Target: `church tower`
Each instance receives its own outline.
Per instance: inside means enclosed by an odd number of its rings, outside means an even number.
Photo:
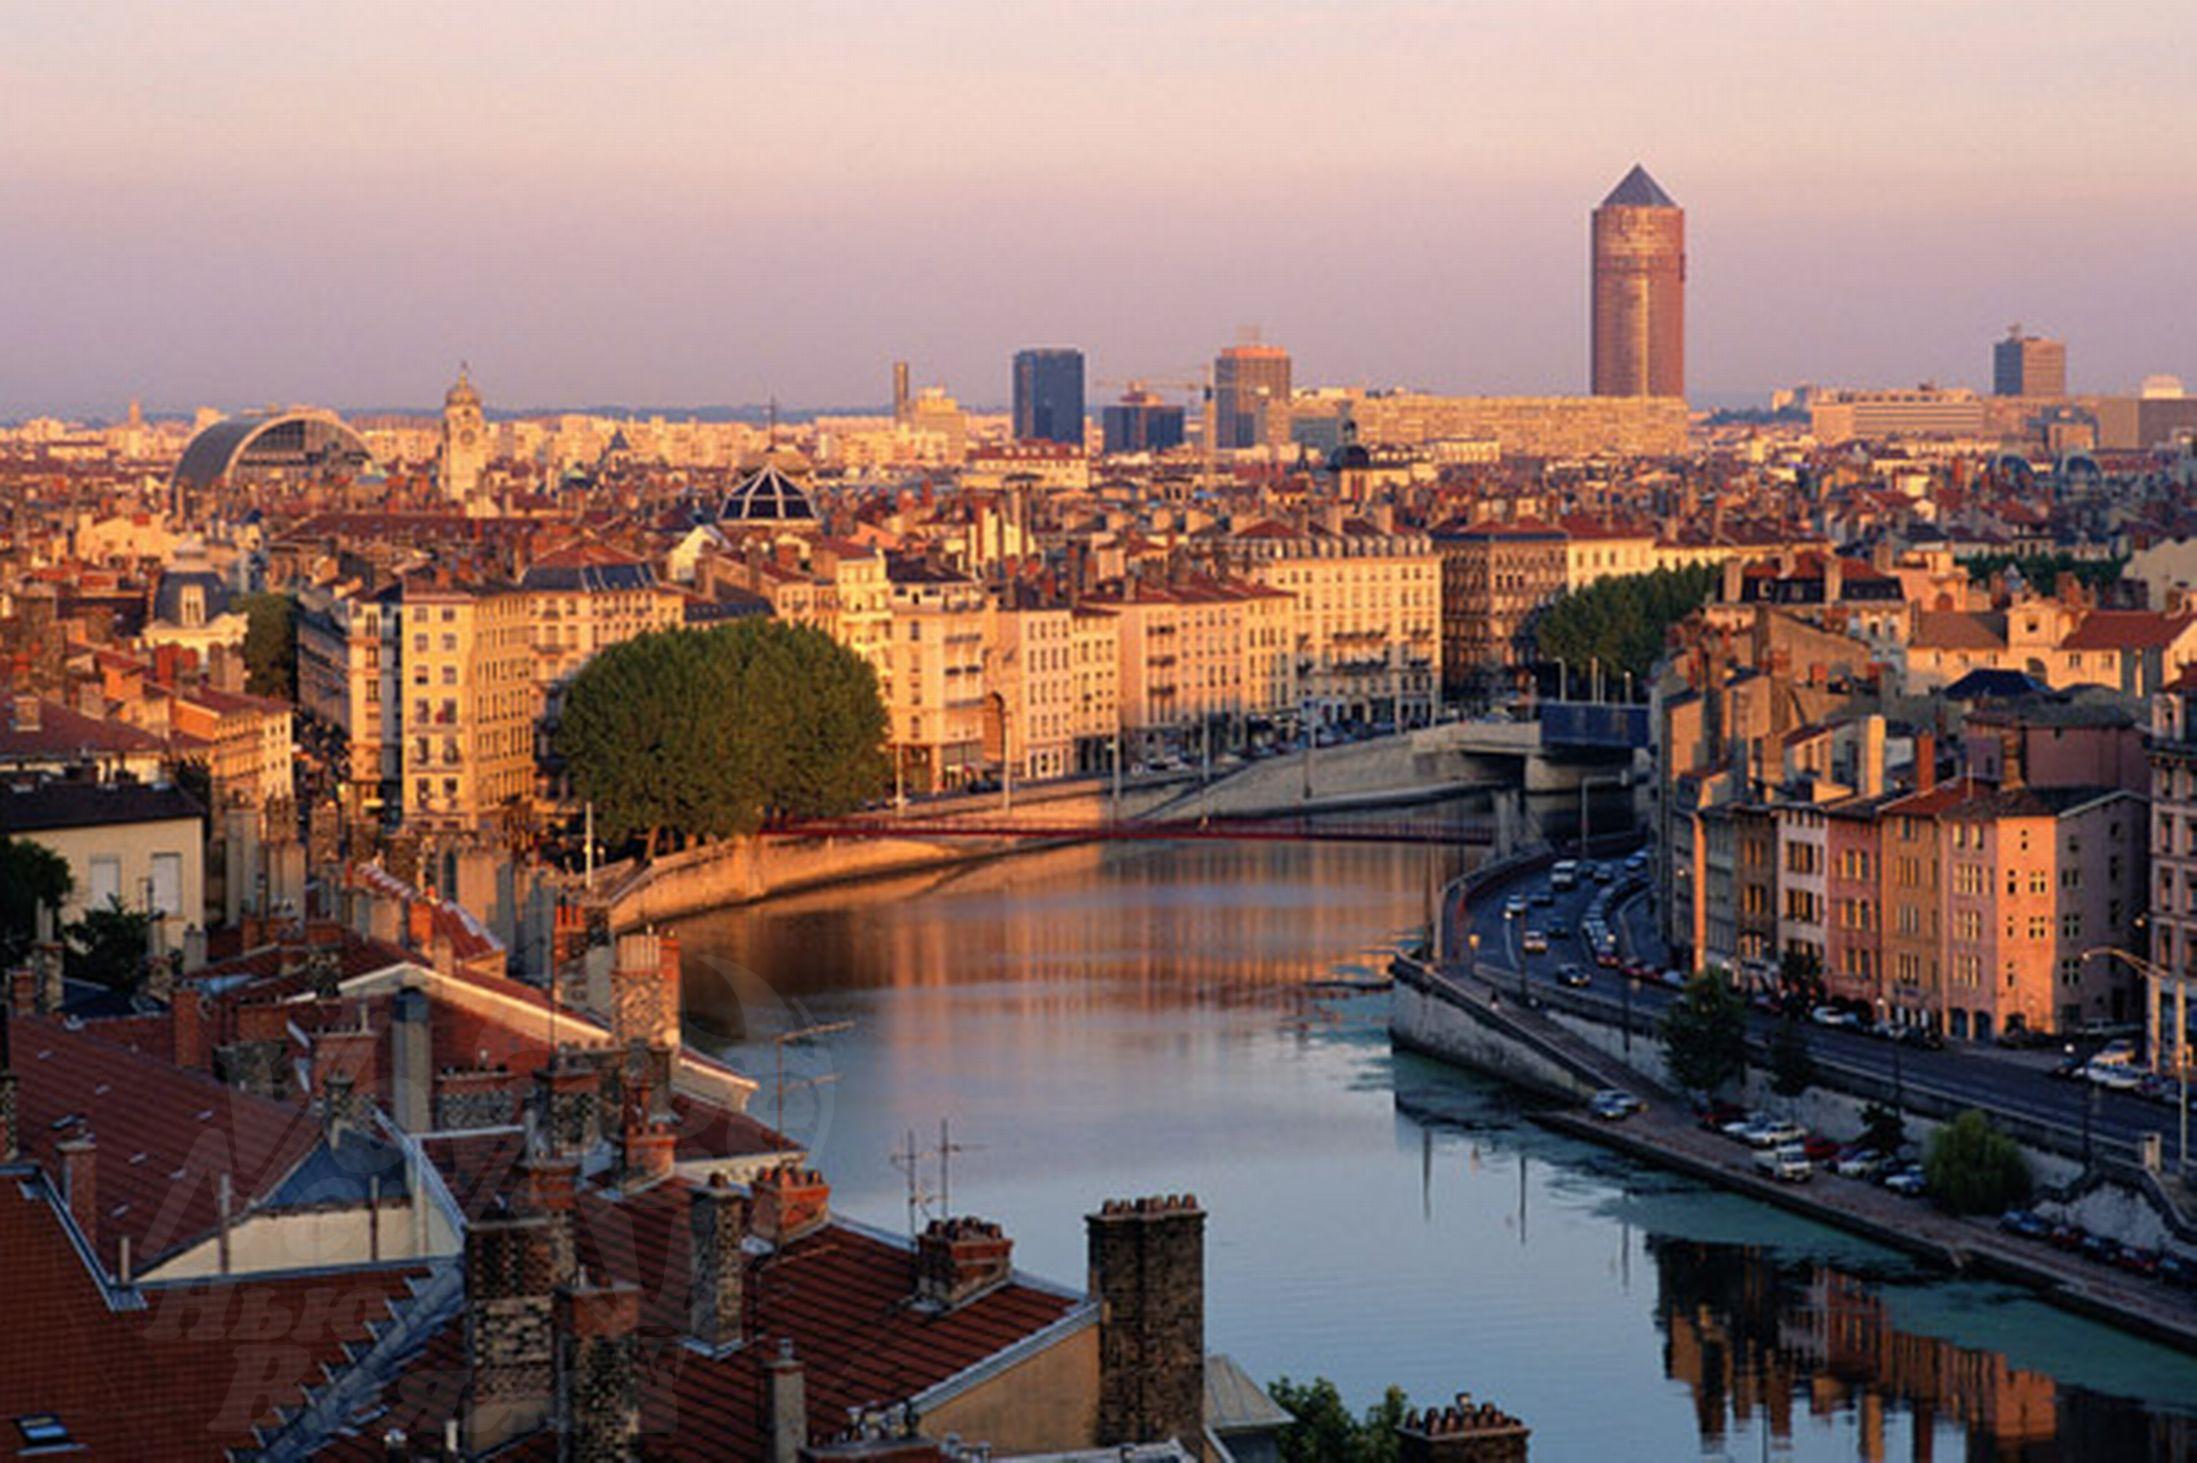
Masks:
[[[487,459],[488,446],[481,397],[470,381],[466,368],[462,364],[460,376],[445,397],[441,451],[441,487],[447,497],[459,503],[471,503],[478,495]]]

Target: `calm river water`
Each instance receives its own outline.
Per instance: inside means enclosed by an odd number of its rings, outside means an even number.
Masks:
[[[1077,1284],[1084,1274],[1082,1215],[1108,1196],[1193,1190],[1208,1209],[1208,1341],[1261,1378],[1331,1376],[1358,1408],[1395,1382],[1424,1404],[1463,1390],[1498,1402],[1531,1424],[1535,1459],[2132,1459],[2197,1457],[2197,1361],[2060,1313],[2002,1285],[1943,1281],[1878,1247],[1537,1129],[1502,1085],[1389,1050],[1385,997],[1318,985],[1378,974],[1396,937],[1422,923],[1432,880],[1454,870],[1456,853],[1408,846],[1179,843],[1070,849],[719,913],[683,925],[691,1030],[763,1079],[757,1114],[773,1117],[776,1034],[808,1024],[852,1022],[849,1029],[785,1047],[784,1126],[811,1143],[842,1211],[887,1228],[906,1224],[909,1184],[893,1156],[913,1139],[921,1190],[940,1188],[940,1123],[950,1122],[952,1207],[1004,1223],[1023,1267]]]

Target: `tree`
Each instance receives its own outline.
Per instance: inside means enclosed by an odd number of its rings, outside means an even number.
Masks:
[[[1967,1109],[1933,1135],[1925,1153],[1924,1170],[1931,1194],[1940,1206],[1956,1214],[1995,1214],[2026,1202],[2031,1190],[2031,1175],[2026,1157],[2014,1139],[1995,1128],[1981,1109]]]
[[[26,956],[36,938],[38,909],[58,910],[73,888],[73,878],[65,858],[39,843],[0,836],[0,967],[11,967]]]
[[[1661,1034],[1666,1047],[1666,1064],[1673,1081],[1683,1088],[1712,1095],[1743,1074],[1745,1067],[1745,1008],[1724,973],[1711,970],[1695,976],[1661,1018]]]
[[[296,601],[286,594],[262,593],[242,597],[236,604],[247,616],[247,629],[242,651],[247,671],[246,689],[252,694],[294,702],[296,693]]]
[[[1351,1416],[1334,1383],[1323,1376],[1301,1386],[1284,1377],[1269,1385],[1269,1395],[1295,1420],[1280,1436],[1281,1457],[1288,1463],[1395,1463],[1399,1447],[1397,1434],[1408,1409],[1408,1397],[1401,1387],[1389,1386],[1380,1402],[1368,1408],[1362,1420]]]
[[[116,897],[106,907],[89,910],[66,930],[64,976],[97,985],[125,994],[133,993],[143,982],[147,972],[153,916],[147,912],[129,910]]]
[[[704,631],[672,630],[637,637],[595,656],[574,679],[553,744],[567,765],[575,795],[594,805],[597,828],[610,841],[639,837],[652,858],[667,835],[684,843],[753,833],[767,822],[848,812],[881,794],[889,777],[882,751],[886,722],[874,675],[867,663],[817,630],[771,620],[740,622]]]
[[[1628,672],[1643,682],[1662,654],[1670,627],[1705,604],[1718,584],[1719,571],[1704,565],[1603,579],[1550,605],[1535,621],[1534,639],[1542,661],[1560,659],[1578,671],[1595,661],[1613,678]]]
[[[1816,1082],[1816,1071],[1803,1025],[1795,1015],[1788,1013],[1780,1023],[1771,1047],[1772,1089],[1778,1096],[1796,1100]]]
[[[1781,989],[1788,1001],[1797,998],[1811,1004],[1820,1001],[1825,993],[1821,955],[1811,947],[1795,945],[1787,948],[1781,956],[1779,970]]]
[[[1897,1152],[1905,1142],[1904,1119],[1897,1109],[1877,1103],[1868,1103],[1862,1110],[1863,1131],[1861,1140],[1864,1146],[1887,1155]]]

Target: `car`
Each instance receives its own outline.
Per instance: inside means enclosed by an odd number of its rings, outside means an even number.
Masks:
[[[1909,1165],[1893,1172],[1881,1182],[1888,1191],[1905,1197],[1920,1197],[1927,1193],[1928,1185],[1925,1173],[1919,1166]]]
[[[1872,1179],[1885,1169],[1888,1159],[1875,1149],[1856,1147],[1845,1149],[1835,1161],[1835,1172],[1843,1177],[1862,1179]]]
[[[2180,1289],[2197,1289],[2197,1264],[2174,1255],[2160,1255],[2156,1272],[2157,1278]]]
[[[1938,1051],[1945,1050],[1945,1039],[1937,1032],[1928,1027],[1917,1024],[1898,1028],[1893,1038],[1901,1044],[1919,1049]]]
[[[1511,895],[1504,904],[1504,913],[1506,918],[1516,918],[1525,914],[1528,908],[1527,900],[1521,895]]]
[[[1783,1182],[1803,1182],[1811,1176],[1813,1167],[1799,1144],[1783,1144],[1757,1153],[1754,1160],[1756,1168],[1771,1177]]]
[[[1554,905],[1554,894],[1546,889],[1532,891],[1529,902],[1536,907],[1549,907]]]
[[[1619,955],[1614,949],[1603,947],[1596,950],[1594,957],[1596,965],[1606,969],[1619,969],[1622,963]]]
[[[1711,1102],[1700,1111],[1699,1124],[1704,1130],[1721,1133],[1727,1125],[1745,1117],[1743,1111],[1729,1103]]]
[[[1522,951],[1528,954],[1545,953],[1548,949],[1548,938],[1545,932],[1537,928],[1529,928],[1522,934],[1520,943]]]
[[[2080,1251],[2087,1233],[2077,1225],[2063,1221],[2052,1226],[2046,1239],[2054,1248],[2069,1252]]]
[[[1815,1024],[1827,1027],[1843,1027],[1850,1028],[1857,1025],[1856,1019],[1851,1012],[1828,1005],[1819,1005],[1810,1011],[1810,1018]]]
[[[1828,1164],[1834,1162],[1842,1151],[1842,1146],[1834,1140],[1821,1135],[1811,1135],[1803,1140],[1802,1147],[1811,1163]]]
[[[2088,1067],[2088,1058],[2078,1054],[2070,1054],[2049,1070],[2049,1076],[2065,1080],[2077,1079],[2084,1076]]]
[[[1615,881],[1615,872],[1610,864],[1604,863],[1595,865],[1592,876],[1595,883],[1602,885],[1608,885]]]
[[[2129,1246],[2123,1246],[2120,1251],[2115,1262],[2120,1268],[2138,1276],[2155,1277],[2159,1272],[2161,1256],[2154,1250]]]
[[[1589,1103],[1589,1110],[1596,1119],[1608,1122],[1622,1121],[1640,1109],[1640,1102],[1630,1094],[1614,1089],[1596,1093]]]
[[[1653,978],[1655,968],[1645,961],[1636,959],[1624,963],[1623,972],[1629,979],[1642,980]]]
[[[1586,968],[1578,963],[1566,963],[1558,972],[1559,983],[1570,988],[1584,988],[1590,985],[1591,978]]]
[[[1787,1146],[1799,1147],[1807,1137],[1806,1130],[1797,1124],[1785,1119],[1770,1119],[1760,1123],[1746,1140],[1753,1146],[1760,1148]]]
[[[1551,940],[1561,940],[1570,938],[1572,932],[1569,925],[1561,919],[1547,921],[1545,928],[1545,932]]]
[[[2051,1225],[2032,1211],[2018,1208],[2005,1211],[1998,1220],[1998,1227],[2007,1234],[2022,1238],[2041,1241],[2048,1239],[2051,1233]]]
[[[2080,1241],[2079,1250],[2085,1257],[2100,1263],[2115,1264],[2119,1262],[2122,1248],[2116,1240],[2104,1235],[2093,1233],[2085,1233]]]
[[[2141,1084],[2141,1074],[2130,1065],[2117,1063],[2100,1064],[2094,1057],[2084,1070],[2084,1078],[2093,1084],[2111,1091],[2135,1091]]]
[[[1674,967],[1662,971],[1659,978],[1662,984],[1673,989],[1682,989],[1686,986],[1688,979],[1686,973]]]
[[[1753,1135],[1760,1131],[1766,1120],[1759,1116],[1749,1114],[1730,1119],[1718,1125],[1718,1131],[1724,1136],[1753,1145]]]

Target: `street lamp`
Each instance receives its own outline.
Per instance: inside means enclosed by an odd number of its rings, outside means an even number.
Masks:
[[[2186,1183],[2188,1175],[2189,1139],[2189,1065],[2187,1047],[2187,977],[2116,947],[2095,947],[2082,953],[2078,962],[2085,962],[2095,956],[2119,960],[2137,972],[2144,980],[2147,1037],[2152,1068],[2157,1071],[2159,1058],[2158,1007],[2167,981],[2174,983],[2175,999],[2173,1055],[2179,1081],[2177,1108],[2178,1126],[2178,1168]],[[2085,1107],[2084,1148],[2086,1164],[2090,1154],[2090,1110]],[[2095,1100],[2098,1090],[2096,1084],[2089,1084],[2091,1098]]]

